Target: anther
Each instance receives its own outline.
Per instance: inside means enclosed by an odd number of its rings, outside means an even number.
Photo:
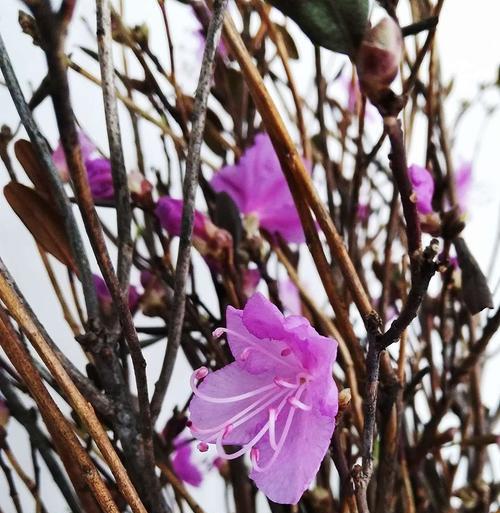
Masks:
[[[254,447],[253,446],[250,452],[250,457],[252,462],[256,462],[259,460],[260,456],[260,451],[258,448]]]
[[[203,452],[207,452],[209,448],[208,444],[205,442],[199,442],[197,446],[198,450],[203,453]]]
[[[194,374],[196,379],[199,380],[205,378],[208,374],[209,372],[207,368],[205,367],[201,367],[195,371]]]
[[[280,352],[282,353],[280,353],[282,357],[285,357],[290,355],[292,351],[291,350],[290,348],[285,348]]]
[[[233,426],[232,424],[228,424],[224,429],[223,436],[222,438],[224,438],[228,436],[233,430]]]
[[[191,428],[193,424],[191,420],[188,420],[186,423],[186,427]]]

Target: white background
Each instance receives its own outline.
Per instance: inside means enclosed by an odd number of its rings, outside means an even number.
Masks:
[[[439,47],[444,81],[454,80],[452,95],[446,109],[449,120],[453,119],[461,100],[473,97],[482,83],[495,81],[500,60],[500,48],[498,36],[498,21],[500,17],[500,3],[495,0],[477,0],[473,3],[462,0],[448,0],[443,10],[438,32]],[[483,125],[484,111],[480,107],[469,114],[457,137],[454,160],[471,159],[477,149],[474,165],[474,183],[470,201],[470,212],[465,236],[483,268],[488,267],[498,224],[500,175],[499,162],[500,115],[495,115],[487,125]],[[0,195],[0,255],[46,327],[62,349],[75,361],[81,360],[81,352],[67,328],[61,325],[60,310],[52,292],[31,237]],[[16,17],[22,4],[15,0],[1,0],[0,17],[0,31],[13,61],[17,74],[26,94],[35,89],[45,72],[45,62],[40,50],[32,46],[29,38],[21,33]],[[168,5],[174,38],[179,46],[176,54],[181,84],[186,92],[192,92],[199,69],[199,47],[194,32],[196,24],[187,8],[170,0]],[[77,118],[88,133],[106,151],[104,121],[100,91],[96,87],[70,72],[73,101]],[[130,24],[146,22],[150,30],[150,43],[153,50],[167,66],[168,61],[163,27],[156,0],[125,0],[126,18]],[[78,43],[96,49],[91,35],[82,17],[94,28],[94,1],[82,0],[78,4],[78,12],[70,32],[69,47],[74,53],[75,60],[98,74],[97,68],[77,48]],[[218,513],[222,510],[223,492],[220,478],[211,471],[201,489],[191,491],[209,513]],[[304,94],[313,90],[312,47],[305,38],[299,36],[301,61],[294,66],[300,89]],[[175,404],[182,404],[188,396],[186,364],[181,360],[177,367],[164,411],[168,412]],[[145,142],[146,166],[160,167],[165,165],[156,129],[140,123]],[[498,403],[500,383],[497,368],[500,361],[496,356],[487,365],[483,387],[485,404],[494,408]],[[50,103],[46,100],[36,111],[36,117],[42,130],[54,146],[57,142],[57,132]],[[31,464],[22,430],[12,421],[9,427],[9,442],[27,470],[31,472]],[[0,122],[15,128],[19,119],[6,89],[0,86]],[[41,489],[44,502],[50,512],[64,511],[58,491],[45,484]],[[134,151],[128,117],[122,112],[122,122],[128,166],[132,170],[134,163]],[[162,348],[146,351],[152,384],[158,373]],[[4,478],[0,474],[0,507],[6,513],[13,513]],[[342,58],[324,51],[325,69],[337,69]],[[422,144],[418,140],[412,147],[410,160],[423,164]],[[33,506],[26,489],[20,482],[18,486],[25,511],[31,511]],[[488,95],[486,104],[499,104],[498,91]],[[4,168],[0,165],[0,185],[7,183],[8,178]],[[499,349],[498,338],[489,346],[488,355]],[[500,266],[496,266],[491,284],[495,284],[500,274]],[[311,271],[307,267],[300,270],[309,277]],[[206,457],[200,461],[208,466],[209,462]],[[211,291],[207,288],[205,295],[210,299]],[[51,478],[43,474],[44,483]],[[318,283],[313,275],[310,283]]]

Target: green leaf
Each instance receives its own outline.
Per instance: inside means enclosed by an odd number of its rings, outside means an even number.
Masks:
[[[364,35],[368,20],[369,0],[267,0],[273,5],[295,21],[313,43],[336,52],[354,56]]]

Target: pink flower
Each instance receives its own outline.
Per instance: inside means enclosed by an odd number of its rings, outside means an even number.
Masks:
[[[229,194],[243,214],[256,217],[260,226],[272,234],[279,233],[286,241],[299,243],[304,241],[304,235],[298,214],[278,159],[268,135],[258,134],[255,138],[254,145],[245,151],[238,164],[225,167],[215,174],[211,182],[212,187],[218,192],[225,192]]]
[[[175,473],[178,478],[185,483],[189,484],[196,487],[200,486],[203,479],[202,473],[192,460],[192,447],[189,439],[181,436],[178,436],[174,441],[174,449],[172,455],[172,466]]]
[[[412,165],[408,167],[408,172],[412,187],[416,197],[416,204],[418,212],[424,215],[433,213],[432,200],[434,192],[434,181],[432,176],[427,169],[416,165]]]
[[[79,131],[78,136],[83,160],[87,173],[90,188],[93,198],[97,200],[109,200],[114,198],[114,191],[112,178],[111,165],[108,159],[100,157],[93,157],[97,150],[95,146],[85,134],[83,131]],[[63,149],[60,143],[52,155],[54,163],[58,169],[63,182],[68,182],[70,177]]]
[[[199,211],[195,210],[193,229],[193,244],[200,253],[206,260],[209,265],[216,266],[218,261],[229,255],[232,259],[233,242],[231,235],[225,230],[218,227],[212,223],[210,219]],[[158,202],[155,212],[163,228],[172,236],[179,236],[181,232],[183,201],[164,196]]]
[[[295,284],[289,279],[278,281],[279,297],[284,308],[286,313],[293,315],[300,315],[302,311],[301,302],[299,291]]]
[[[242,286],[244,294],[247,298],[251,296],[255,293],[261,278],[261,275],[259,270],[255,268],[251,269],[246,269],[243,273],[243,280]]]
[[[60,142],[52,155],[53,161],[56,167],[58,168],[60,176],[63,182],[68,182],[70,177],[64,152],[61,142]],[[78,133],[78,139],[82,155],[82,158],[84,162],[90,158],[92,154],[96,152],[96,147],[90,140],[83,131],[79,130]]]
[[[105,158],[97,158],[95,159],[89,159],[85,161],[90,188],[93,198],[97,200],[111,200],[114,196],[114,191],[112,178],[111,165],[109,160]]]
[[[464,162],[455,172],[455,180],[457,196],[458,205],[461,212],[465,212],[467,209],[467,202],[472,182],[472,162]]]
[[[203,367],[194,372],[191,381],[194,396],[190,404],[190,427],[194,436],[204,444],[216,444],[218,455],[226,459],[233,459],[249,452],[253,467],[250,476],[262,492],[275,503],[295,504],[314,478],[327,451],[335,426],[335,419],[338,409],[338,391],[332,376],[332,367],[336,357],[337,342],[318,334],[303,316],[284,317],[275,306],[259,293],[255,293],[242,311],[228,306],[226,314],[227,329],[218,328],[213,335],[226,333],[231,351],[236,361],[213,373]],[[223,445],[240,445],[241,449],[228,454]]]
[[[107,314],[111,314],[113,307],[113,301],[106,283],[100,276],[94,274],[93,277],[94,285],[101,308]],[[140,295],[136,287],[130,284],[128,294],[128,299],[129,309],[133,312],[135,311],[139,303]]]
[[[170,236],[180,236],[181,228],[183,204],[183,200],[171,198],[167,196],[163,196],[158,201],[155,213],[164,229],[168,232]],[[193,234],[194,236],[204,240],[208,239],[207,224],[211,222],[207,217],[197,210],[195,210],[193,230]]]

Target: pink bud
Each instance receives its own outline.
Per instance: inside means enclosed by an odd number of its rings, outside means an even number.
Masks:
[[[401,30],[398,24],[391,18],[385,18],[375,26],[367,31],[356,58],[357,68],[362,89],[372,102],[376,103],[381,93],[388,89],[392,82],[397,76],[402,57],[403,43]]]

